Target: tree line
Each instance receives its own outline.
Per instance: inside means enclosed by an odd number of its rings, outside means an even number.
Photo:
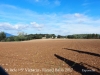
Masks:
[[[18,33],[18,36],[13,36],[7,37],[5,33],[4,32],[0,32],[0,41],[22,41],[36,39],[42,39],[43,37],[47,39],[50,38],[54,39],[54,38],[58,37],[54,34],[28,34],[28,35],[22,32]]]
[[[76,34],[72,35],[68,35],[67,38],[72,39],[100,39],[100,34]]]
[[[45,38],[46,39],[53,38],[51,39],[60,38],[73,39],[100,39],[100,34],[79,34],[69,35],[65,36],[59,35],[56,36],[55,34],[28,34],[28,35],[23,32],[18,33],[18,36],[13,36],[7,37],[5,33],[4,32],[0,32],[0,41],[23,41],[27,40],[40,39]]]

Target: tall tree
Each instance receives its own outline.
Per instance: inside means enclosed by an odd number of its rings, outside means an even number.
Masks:
[[[25,39],[25,35],[27,35],[23,32],[19,32],[18,35],[20,41],[24,41]]]
[[[6,34],[4,32],[0,32],[0,41],[4,40],[6,38]]]

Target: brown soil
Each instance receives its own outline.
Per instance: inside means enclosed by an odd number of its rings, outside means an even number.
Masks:
[[[94,39],[87,40],[79,39],[81,40],[71,39],[61,39],[53,40],[49,39],[51,40],[36,40],[21,42],[0,42],[0,64],[6,71],[10,75],[81,75],[83,74],[90,75],[94,74],[95,75],[97,74],[98,75],[100,74],[100,40],[92,40]]]

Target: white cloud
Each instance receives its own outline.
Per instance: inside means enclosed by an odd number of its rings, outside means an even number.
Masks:
[[[57,13],[53,13],[45,14],[47,13],[41,14],[40,14],[28,9],[24,9],[10,5],[9,5],[10,7],[6,11],[6,4],[5,7],[1,7],[0,5],[0,30],[8,31],[12,31],[12,32],[20,30],[30,33],[32,32],[37,33],[50,33],[61,34],[65,35],[69,34],[86,33],[99,33],[100,35],[100,18],[91,17],[85,14],[81,13],[75,13],[71,14],[69,13],[63,14]],[[8,11],[9,9],[11,10],[9,11]],[[15,9],[16,7],[16,11]],[[42,31],[39,31],[40,30]]]
[[[21,30],[27,28],[29,26],[19,24],[13,25],[9,23],[0,23],[0,29],[3,30]]]
[[[84,17],[84,15],[83,14],[75,13],[74,16],[78,18]]]
[[[29,23],[33,26],[32,27],[37,29],[40,30],[43,28],[43,24],[39,24],[35,22],[34,22]]]
[[[39,24],[35,22],[31,22],[30,24],[20,24],[22,23],[18,24],[12,24],[4,22],[2,23],[0,23],[0,31],[8,32],[11,31],[16,32],[21,31],[34,30],[35,30],[35,29],[40,31],[43,27],[43,24]],[[26,33],[27,33],[27,32],[26,31]]]

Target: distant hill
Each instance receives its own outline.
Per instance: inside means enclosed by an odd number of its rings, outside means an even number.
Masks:
[[[5,33],[7,38],[8,37],[14,36],[14,35],[7,33]]]

